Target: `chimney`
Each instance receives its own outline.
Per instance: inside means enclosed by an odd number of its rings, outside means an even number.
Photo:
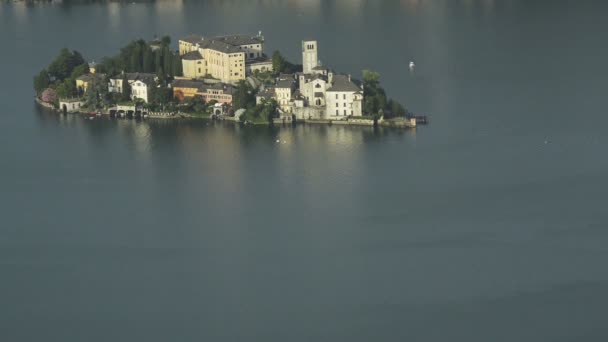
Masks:
[[[348,81],[351,82],[351,76],[352,75],[348,74]]]

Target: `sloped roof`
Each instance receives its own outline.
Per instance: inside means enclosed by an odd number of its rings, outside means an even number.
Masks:
[[[192,44],[195,44],[202,40],[202,36],[200,35],[192,35],[185,37],[181,39],[180,40],[188,42]]]
[[[203,59],[203,58],[199,51],[192,51],[187,53],[182,56],[182,59],[189,60],[199,60]]]
[[[333,78],[332,83],[330,88],[325,91],[330,92],[354,92],[361,91],[361,88],[356,84],[355,84],[353,80],[349,80],[349,77],[346,75],[334,75]]]
[[[263,37],[259,36],[239,35],[230,35],[226,36],[221,36],[210,38],[215,40],[222,41],[226,43],[234,46],[249,45],[256,44],[260,44],[264,42]]]
[[[172,82],[172,87],[175,88],[195,88],[197,89],[205,85],[202,81],[188,80],[177,79]]]

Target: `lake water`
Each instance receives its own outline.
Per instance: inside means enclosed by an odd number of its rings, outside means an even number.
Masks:
[[[227,1],[161,1],[146,4],[38,5],[0,3],[1,82],[0,87],[0,340],[10,341],[607,341],[605,320],[608,303],[608,149],[606,102],[608,55],[606,14],[608,3],[598,1],[456,0],[403,1],[357,0]],[[42,111],[32,103],[31,79],[64,46],[81,51],[89,59],[99,60],[132,39],[167,34],[175,38],[192,33],[256,33],[263,30],[269,52],[279,47],[292,61],[299,62],[300,39],[318,38],[322,63],[357,76],[365,68],[379,71],[389,95],[407,104],[411,110],[430,115],[431,125],[413,131],[315,126],[288,128],[254,128],[202,122],[140,122],[104,119],[87,121],[75,116],[62,117]],[[413,73],[406,67],[411,59],[418,65]]]

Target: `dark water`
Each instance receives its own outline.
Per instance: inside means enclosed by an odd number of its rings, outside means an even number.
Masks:
[[[608,181],[606,93],[608,50],[605,17],[608,5],[600,1],[445,1],[222,1],[29,7],[0,3],[1,76],[0,91],[0,341],[607,341],[605,318],[608,305]],[[431,114],[432,125],[413,131],[308,126],[274,129],[182,122],[85,121],[75,116],[61,117],[38,110],[32,103],[31,77],[64,46],[80,50],[89,59],[100,59],[133,38],[169,33],[174,37],[194,33],[256,32],[263,29],[270,51],[279,47],[294,61],[299,60],[299,41],[310,36],[319,39],[323,64],[354,74],[365,67],[380,71],[389,94],[416,111]],[[411,59],[418,64],[413,74],[406,67]]]

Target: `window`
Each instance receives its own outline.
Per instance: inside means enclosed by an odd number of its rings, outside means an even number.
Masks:
[[[201,68],[198,68],[198,73],[201,73]]]
[[[254,58],[254,53],[250,53],[250,58]]]
[[[339,111],[340,110],[336,109],[336,116],[339,116]]]
[[[338,94],[335,95],[336,101],[338,98]]]
[[[343,103],[343,107],[346,107],[346,103]]]
[[[343,94],[343,99],[346,100],[346,94]]]
[[[344,115],[346,116],[347,115],[347,111],[345,109],[344,111]]]

